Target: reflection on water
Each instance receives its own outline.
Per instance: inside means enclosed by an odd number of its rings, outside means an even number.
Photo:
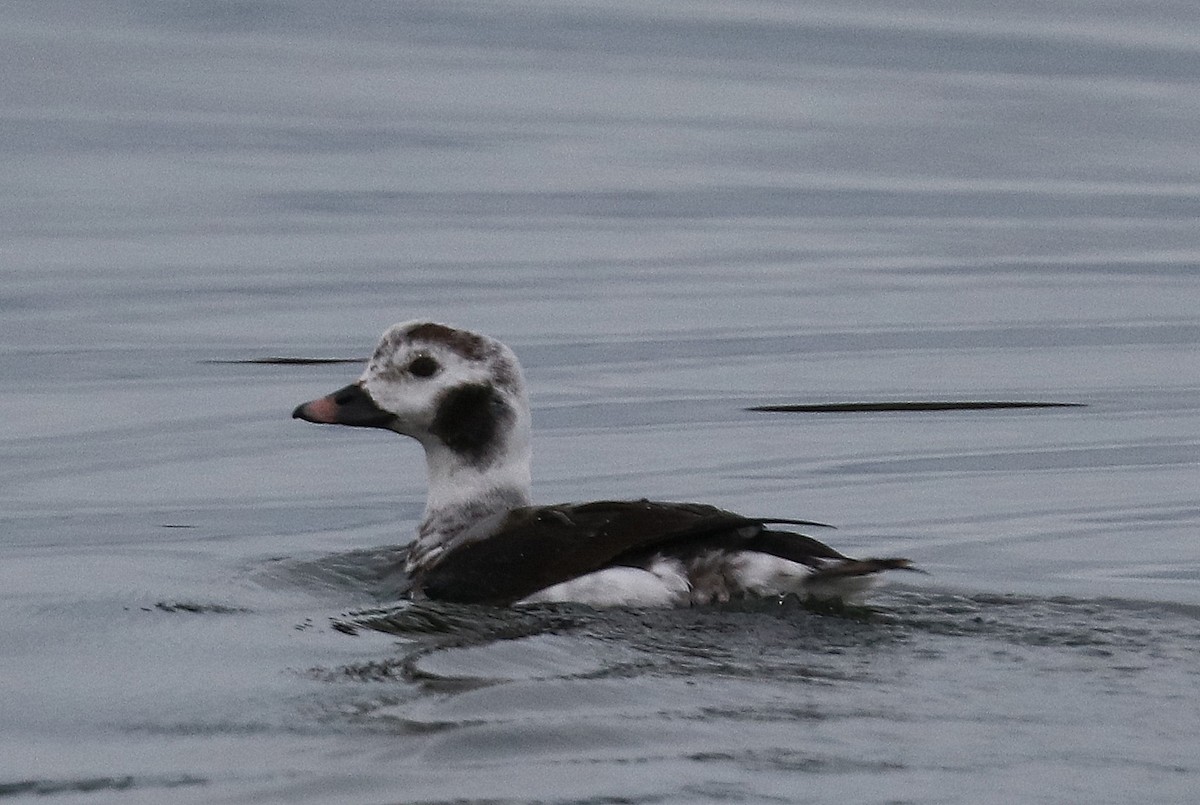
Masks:
[[[188,4],[52,1],[0,9],[0,149],[7,158],[0,217],[0,456],[0,701],[0,796],[78,801],[471,802],[942,801],[1184,802],[1194,798],[1200,562],[1196,497],[1200,273],[1196,9],[1186,4],[904,4],[522,3]],[[347,383],[386,325],[422,315],[497,335],[520,353],[534,394],[536,497],[543,502],[630,497],[705,501],[747,513],[832,521],[847,552],[910,556],[933,575],[883,592],[871,612],[815,613],[787,601],[673,612],[434,609],[399,604],[395,556],[424,506],[424,467],[416,445],[382,435],[296,428],[287,415],[298,402]],[[878,410],[899,401],[1079,402],[1083,408]],[[753,406],[797,406],[810,413],[746,411]]]

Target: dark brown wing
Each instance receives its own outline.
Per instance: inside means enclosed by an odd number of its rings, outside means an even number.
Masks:
[[[514,509],[489,534],[450,550],[414,582],[430,598],[469,603],[510,604],[544,588],[613,565],[637,565],[656,553],[685,556],[701,550],[734,548],[758,550],[817,567],[820,559],[844,559],[841,554],[810,537],[765,529],[765,524],[821,525],[810,521],[749,518],[703,504],[638,501],[605,501],[589,503]]]

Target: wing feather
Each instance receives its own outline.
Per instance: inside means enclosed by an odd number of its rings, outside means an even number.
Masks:
[[[520,508],[487,522],[480,533],[474,533],[447,552],[413,581],[430,598],[469,603],[508,604],[551,586],[614,564],[638,566],[657,554],[686,556],[703,550],[754,549],[814,567],[847,558],[813,538],[795,533],[765,529],[766,524],[823,525],[812,521],[745,517],[705,504],[644,501],[612,501]]]

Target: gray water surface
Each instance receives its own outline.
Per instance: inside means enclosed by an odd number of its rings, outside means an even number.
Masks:
[[[1200,158],[1200,12],[1189,3],[705,3],[148,3],[7,3],[0,11],[0,408],[0,797],[58,802],[581,803],[811,802],[1192,802],[1200,782]],[[386,434],[311,427],[287,418],[294,405],[351,381],[357,366],[238,363],[267,357],[364,358],[386,325],[418,316],[453,322],[503,338],[523,359],[534,398],[535,495],[540,502],[651,496],[837,524],[825,538],[848,554],[907,555],[931,575],[895,577],[864,611],[816,612],[786,600],[667,612],[415,607],[394,600],[388,569],[424,506],[423,464],[417,445]],[[1068,401],[1074,408],[766,413],[749,406],[918,401]]]

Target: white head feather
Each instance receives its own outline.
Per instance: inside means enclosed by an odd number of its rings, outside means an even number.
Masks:
[[[429,486],[425,515],[409,558],[410,569],[432,560],[455,533],[486,515],[529,504],[531,480],[530,413],[523,375],[515,354],[504,344],[488,337],[419,319],[394,325],[384,333],[359,382],[377,406],[394,417],[390,429],[418,440],[425,449]]]

